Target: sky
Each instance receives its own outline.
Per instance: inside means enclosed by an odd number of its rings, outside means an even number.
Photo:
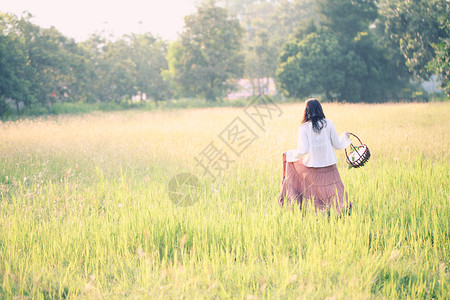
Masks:
[[[129,33],[144,33],[149,32],[166,40],[175,40],[183,30],[184,22],[184,16],[194,13],[199,0],[128,0],[124,1],[104,0],[0,0],[0,11],[4,13],[11,13],[20,17],[23,11],[28,11],[34,16],[31,21],[40,26],[46,28],[53,26],[65,35],[79,41],[87,39],[91,33],[98,33],[113,34],[116,38]]]

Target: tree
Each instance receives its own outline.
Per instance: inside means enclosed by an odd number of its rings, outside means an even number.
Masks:
[[[396,69],[396,64],[392,64],[392,58],[396,57],[392,52],[378,45],[380,41],[375,31],[369,28],[377,16],[375,0],[317,0],[318,23],[313,19],[305,20],[301,22],[291,38],[284,46],[284,50],[280,56],[280,63],[277,73],[281,88],[288,96],[301,97],[323,92],[328,100],[333,99],[349,101],[381,101],[397,97],[397,92],[405,83],[401,70]]]
[[[130,45],[130,56],[135,65],[135,69],[133,74],[137,91],[142,94],[145,93],[147,97],[156,101],[166,99],[170,96],[169,86],[162,76],[161,71],[168,69],[167,57],[167,43],[147,33],[138,35],[133,34],[126,37]]]
[[[215,100],[223,96],[227,90],[232,87],[231,81],[241,77],[243,73],[243,57],[241,53],[241,46],[242,30],[237,19],[229,17],[226,9],[215,6],[214,2],[210,2],[198,7],[196,14],[185,17],[185,31],[181,34],[179,42],[173,44],[174,49],[170,50],[169,56],[169,72],[165,74],[170,77],[178,87],[179,95],[191,97],[198,96],[211,100]]]
[[[158,38],[154,37],[149,33],[144,34],[134,34],[126,35],[114,41],[108,40],[98,35],[93,35],[86,41],[82,43],[82,47],[85,54],[85,60],[88,61],[88,67],[84,72],[86,77],[89,78],[90,87],[86,87],[91,101],[114,101],[119,102],[137,95],[141,95],[145,94],[148,98],[156,101],[167,99],[170,94],[168,83],[162,79],[162,70],[167,69],[167,43]]]
[[[435,45],[436,55],[435,59],[432,62],[430,66],[436,73],[440,75],[440,79],[442,80],[441,86],[442,90],[446,93],[447,96],[450,96],[450,39],[446,39],[446,40]]]
[[[408,1],[406,0],[383,0],[380,6],[381,23],[390,39],[393,46],[399,49],[404,57],[406,65],[415,76],[427,80],[432,73],[433,69],[430,64],[436,57],[436,45],[444,45],[449,38],[449,20],[448,15],[449,5],[448,1],[443,0]]]
[[[315,14],[314,9],[313,0],[284,0],[270,1],[248,0],[223,0],[222,2],[227,7],[231,14],[236,15],[245,31],[244,56],[245,54],[245,76],[249,78],[254,83],[254,79],[258,79],[258,86],[264,86],[264,82],[260,82],[261,78],[274,78],[278,66],[278,62],[276,58],[280,55],[283,45],[288,39],[301,20],[312,18]],[[253,93],[259,92],[254,85]]]
[[[132,59],[130,55],[131,49],[130,45],[123,39],[116,40],[118,41],[108,43],[103,57],[106,63],[106,73],[103,75],[107,86],[105,87],[108,101],[112,101],[119,102],[125,99],[131,99],[137,92],[134,75],[134,71],[136,68],[136,64]]]
[[[270,30],[271,22],[271,16],[276,5],[275,3],[267,2],[252,1],[241,8],[238,16],[241,21],[241,27],[246,28],[245,37],[245,42],[243,45],[243,52],[245,56],[245,77],[249,78],[253,85],[253,92],[258,94],[262,91],[258,90],[268,82],[261,82],[262,78],[274,77],[277,63],[278,62],[274,59],[278,54],[275,42],[277,38]],[[257,85],[255,80],[257,79]]]
[[[344,54],[343,50],[335,36],[323,30],[316,33],[311,33],[301,40],[294,39],[285,45],[285,51],[282,52],[280,64],[277,74],[281,87],[289,97],[305,97],[315,93],[324,93],[329,100],[341,90],[345,83]]]
[[[273,58],[276,57],[278,53],[276,48],[270,42],[269,36],[266,31],[259,31],[252,45],[247,48],[246,57],[246,73],[249,78],[258,80],[258,89],[262,87],[266,87],[268,85],[268,81],[264,82],[260,82],[264,78],[270,78],[275,76],[275,72],[277,65],[277,60]],[[257,90],[254,87],[254,93],[261,94],[261,90]],[[251,82],[253,83],[253,79]]]
[[[37,106],[38,107],[48,107],[55,101],[62,98],[69,97],[70,86],[73,81],[73,65],[78,65],[78,62],[72,62],[73,50],[77,48],[75,43],[72,39],[68,39],[59,32],[53,27],[46,29],[31,23],[31,15],[26,13],[20,18],[12,16],[3,19],[3,32],[9,36],[13,42],[14,48],[17,53],[14,64],[11,63],[10,70],[14,69],[23,84],[14,87],[15,92],[13,96],[8,96],[15,101],[18,115],[20,112],[20,103],[22,103],[27,107]]]
[[[367,102],[380,101],[401,98],[401,92],[408,83],[409,77],[405,77],[403,73],[403,68],[399,69],[395,61],[397,53],[391,49],[382,46],[378,37],[372,32],[367,33],[363,32],[358,35],[346,52],[346,83],[344,87],[340,92],[340,98],[349,101],[363,101]]]
[[[166,56],[167,52],[167,44],[158,38],[154,37],[150,34],[125,36],[115,41],[108,40],[98,35],[94,35],[85,42],[77,43],[72,39],[66,37],[54,28],[42,28],[34,24],[30,20],[32,16],[26,12],[22,17],[0,13],[0,117],[4,116],[5,111],[8,107],[6,100],[15,101],[17,111],[20,115],[22,106],[35,112],[42,113],[43,108],[50,108],[53,103],[64,101],[80,102],[89,101],[120,101],[131,98],[139,92],[144,93],[151,99],[161,100],[169,96],[168,86],[161,76],[161,70],[167,68]]]
[[[29,85],[29,83],[24,76],[24,72],[27,62],[18,39],[10,29],[10,24],[17,20],[12,15],[2,14],[0,12],[0,116],[2,120],[8,108],[7,99],[21,99],[25,95]],[[17,105],[18,113],[20,112]]]
[[[104,57],[108,47],[108,43],[106,39],[98,34],[93,34],[86,40],[80,43],[80,47],[82,50],[82,58],[84,62],[82,71],[78,73],[81,77],[79,80],[81,99],[88,102],[101,102],[110,100],[108,95],[109,89],[109,85],[106,80],[106,76],[109,72],[108,65]]]
[[[77,72],[83,69],[83,61],[80,57],[79,48],[73,39],[66,37],[53,27],[49,28],[38,28],[26,39],[26,46],[29,50],[31,63],[30,63],[36,82],[35,94],[38,102],[45,106],[49,107],[54,103],[58,101],[77,101],[79,96],[78,88],[80,84]]]
[[[129,99],[137,93],[136,79],[135,76],[136,64],[133,60],[131,54],[132,50],[129,41],[124,38],[119,39],[115,41],[108,40],[98,35],[93,35],[87,40],[81,44],[85,52],[89,67],[86,71],[86,75],[90,80],[90,88],[88,88],[88,93],[90,97],[89,101],[100,102],[121,102],[122,100]]]
[[[342,37],[352,39],[360,32],[366,32],[370,24],[375,20],[378,14],[376,4],[376,0],[316,0],[319,17],[321,24],[330,31],[341,36]]]

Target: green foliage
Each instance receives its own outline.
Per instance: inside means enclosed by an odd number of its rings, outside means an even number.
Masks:
[[[401,96],[399,91],[407,84],[407,80],[398,64],[393,64],[396,52],[379,45],[382,40],[369,26],[374,20],[377,15],[375,1],[346,1],[322,0],[317,3],[320,23],[316,25],[314,20],[306,20],[301,23],[284,47],[284,51],[281,54],[277,74],[281,89],[290,97],[305,97],[320,93],[324,93],[327,100],[334,99],[353,102],[360,101],[370,102],[397,99]],[[346,18],[340,17],[345,13]]]
[[[402,69],[393,64],[395,52],[391,51],[387,48],[380,46],[379,39],[372,31],[359,33],[351,44],[349,54],[347,54],[346,81],[346,85],[340,92],[342,99],[353,101],[379,102],[400,99],[404,96],[400,91],[408,84],[407,79],[402,74]],[[357,86],[352,89],[351,84]],[[350,53],[354,56],[350,57]]]
[[[279,67],[277,75],[281,87],[289,97],[307,97],[319,93],[324,93],[327,100],[336,99],[350,101],[383,101],[400,98],[400,89],[406,84],[398,76],[395,66],[391,64],[389,53],[377,45],[373,37],[366,34],[361,34],[349,44],[343,44],[334,34],[322,29],[316,33],[310,33],[300,40],[294,38],[285,45],[285,51],[281,54]]]
[[[90,39],[81,44],[85,52],[85,59],[89,64],[86,69],[86,75],[91,81],[91,86],[86,86],[86,101],[109,101],[121,102],[126,99],[130,99],[137,94],[146,95],[146,99],[153,100],[160,100],[165,99],[169,96],[168,85],[163,79],[160,71],[167,68],[167,62],[165,57],[167,52],[167,44],[161,40],[148,33],[139,35],[133,34],[125,36],[115,41],[109,41],[97,35],[93,35]]]
[[[161,71],[168,69],[168,63],[166,58],[168,49],[167,43],[147,33],[148,34],[138,35],[133,34],[126,37],[129,41],[129,54],[136,67],[133,73],[134,80],[136,84],[136,89],[138,92],[146,94],[147,99],[160,100],[168,99],[171,95],[168,82],[164,80]]]
[[[434,45],[444,42],[450,37],[448,12],[449,10],[449,2],[444,0],[409,1],[401,0],[388,1],[386,0],[381,2],[381,22],[383,23],[385,31],[388,35],[394,47],[399,49],[404,57],[406,65],[410,71],[416,76],[421,78],[428,79],[433,70],[428,65],[436,58],[436,50]]]
[[[10,15],[0,13],[0,117],[3,118],[8,108],[6,101],[7,98],[12,99],[19,99],[24,97],[27,93],[31,81],[26,76],[26,70],[28,63],[24,53],[24,50],[17,35],[16,35],[12,26],[17,24],[17,19]],[[19,113],[18,102],[16,101],[18,114]]]
[[[170,43],[167,54],[167,60],[168,66],[167,70],[163,70],[162,73],[163,79],[170,84],[170,87],[175,97],[178,98],[182,97],[185,94],[187,94],[190,92],[183,87],[183,86],[178,83],[180,79],[178,74],[178,70],[182,69],[182,63],[180,59],[182,57],[183,53],[182,45],[180,41],[175,41]]]
[[[44,107],[48,106],[58,98],[64,98],[71,78],[72,72],[71,72],[68,58],[70,54],[66,48],[67,45],[74,42],[65,37],[54,28],[44,29],[32,24],[29,19],[31,15],[26,18],[22,18],[18,21],[17,32],[21,37],[28,62],[26,69],[26,78],[30,81],[30,86],[26,98],[22,99],[27,107],[38,103]]]
[[[435,59],[433,61],[430,66],[439,76],[442,81],[441,87],[448,97],[450,94],[450,39],[448,38],[443,41],[439,43],[434,45],[436,53]]]
[[[203,97],[209,100],[216,100],[222,97],[232,87],[231,80],[240,78],[243,73],[243,57],[241,53],[241,46],[242,30],[237,19],[229,17],[226,9],[215,6],[213,1],[200,6],[195,14],[185,17],[185,30],[180,37],[180,42],[173,45],[174,49],[170,53],[169,60],[172,79],[179,88],[180,94],[187,97],[198,96]]]
[[[278,74],[277,74],[282,88],[286,91],[288,96],[293,97],[305,97],[316,92],[324,92],[328,100],[341,89],[344,84],[345,72],[344,68],[345,64],[343,50],[335,36],[325,31],[319,31],[321,32],[308,34],[304,39],[299,41],[294,39],[295,46],[286,46],[287,50],[293,50],[290,54],[282,53],[282,57],[287,57],[286,61],[281,61]]]
[[[336,34],[341,38],[353,39],[360,32],[365,32],[378,15],[376,0],[316,0],[320,22],[322,25],[330,31]]]
[[[279,56],[285,43],[298,25],[301,20],[312,18],[315,14],[313,8],[314,4],[312,0],[298,0],[290,1],[286,0],[276,1],[265,1],[249,0],[247,1],[219,1],[227,7],[231,14],[236,15],[240,21],[241,25],[245,30],[245,43],[243,43],[243,52],[245,56],[245,76],[250,79],[263,78],[271,78],[275,77],[278,62],[275,58]],[[253,93],[258,94],[257,86],[253,86]]]
[[[0,80],[4,82],[10,80],[9,88],[0,90],[2,96],[15,100],[18,115],[20,113],[19,104],[23,103],[26,108],[38,105],[44,107],[50,106],[53,102],[71,97],[72,92],[78,85],[76,78],[77,73],[73,70],[80,65],[80,61],[76,55],[79,50],[77,44],[72,40],[65,37],[54,28],[44,29],[30,22],[31,15],[26,14],[20,18],[6,14],[1,15],[2,43],[6,48],[6,52],[3,61],[10,64],[4,68],[10,75],[0,74]],[[10,42],[5,44],[5,40]]]
[[[167,44],[149,34],[125,36],[115,41],[109,41],[104,38],[95,35],[85,42],[79,43],[65,37],[54,28],[41,28],[30,21],[32,15],[26,14],[20,18],[6,14],[0,14],[0,21],[0,93],[2,103],[0,111],[0,117],[4,112],[6,99],[11,99],[15,102],[18,115],[22,112],[18,109],[23,105],[27,113],[38,114],[44,111],[36,106],[46,108],[50,113],[50,107],[57,102],[87,102],[110,101],[120,102],[125,99],[129,99],[138,93],[146,95],[148,100],[161,100],[170,97],[168,85],[161,76],[161,70],[167,68],[167,62],[165,58],[167,51]]]
[[[254,39],[253,43],[246,44],[247,48],[246,59],[246,76],[251,79],[256,78],[273,78],[275,74],[274,74],[277,65],[277,61],[273,58],[277,56],[277,50],[275,46],[270,42],[269,34],[265,31],[259,31]],[[256,91],[255,92],[260,95],[261,91]]]
[[[418,79],[417,83],[433,74],[437,74],[442,83],[441,89],[449,96],[449,34],[448,0],[409,1],[403,0],[290,0],[268,1],[209,0],[202,2],[196,13],[185,18],[185,30],[178,39],[170,44],[149,33],[127,35],[116,39],[94,34],[86,41],[76,42],[52,28],[42,28],[34,24],[29,13],[18,16],[0,13],[0,119],[10,115],[51,113],[54,104],[71,103],[114,103],[120,106],[132,99],[150,106],[173,97],[187,99],[206,98],[210,100],[220,99],[235,87],[236,80],[244,76],[253,79],[277,77],[280,92],[291,97],[301,97],[323,94],[327,100],[358,101],[388,101],[400,99],[417,99],[416,88],[408,85],[411,78]],[[256,94],[260,92],[255,83],[252,90]],[[420,98],[428,99],[425,92]]]

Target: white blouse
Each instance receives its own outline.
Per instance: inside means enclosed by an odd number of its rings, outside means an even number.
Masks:
[[[286,160],[289,162],[293,162],[298,160],[304,155],[303,164],[308,167],[326,167],[337,163],[337,157],[333,149],[334,148],[338,150],[344,149],[349,146],[352,142],[344,133],[339,137],[332,121],[328,119],[323,119],[326,121],[326,125],[318,134],[313,131],[312,122],[306,122],[299,127],[297,149],[293,150],[288,150],[286,153]]]

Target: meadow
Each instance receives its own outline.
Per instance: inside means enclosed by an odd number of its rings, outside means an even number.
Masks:
[[[242,108],[211,108],[153,111],[98,112],[75,116],[59,116],[0,123],[0,298],[37,299],[61,298],[118,299],[201,298],[250,299],[449,299],[450,102],[439,103],[385,104],[324,104],[325,115],[334,122],[339,134],[346,130],[356,133],[370,148],[372,156],[366,166],[356,169],[348,169],[343,151],[337,152],[339,171],[353,205],[351,216],[339,216],[280,208],[277,202],[282,176],[281,153],[296,146],[303,103],[280,104],[278,110],[259,127]],[[171,178],[184,171],[197,177],[201,186],[190,205],[175,205],[169,197]],[[220,161],[226,165],[215,180],[209,175],[197,160],[212,154],[215,148],[229,155]],[[254,133],[240,143],[237,155],[223,140],[237,122],[243,123]]]

